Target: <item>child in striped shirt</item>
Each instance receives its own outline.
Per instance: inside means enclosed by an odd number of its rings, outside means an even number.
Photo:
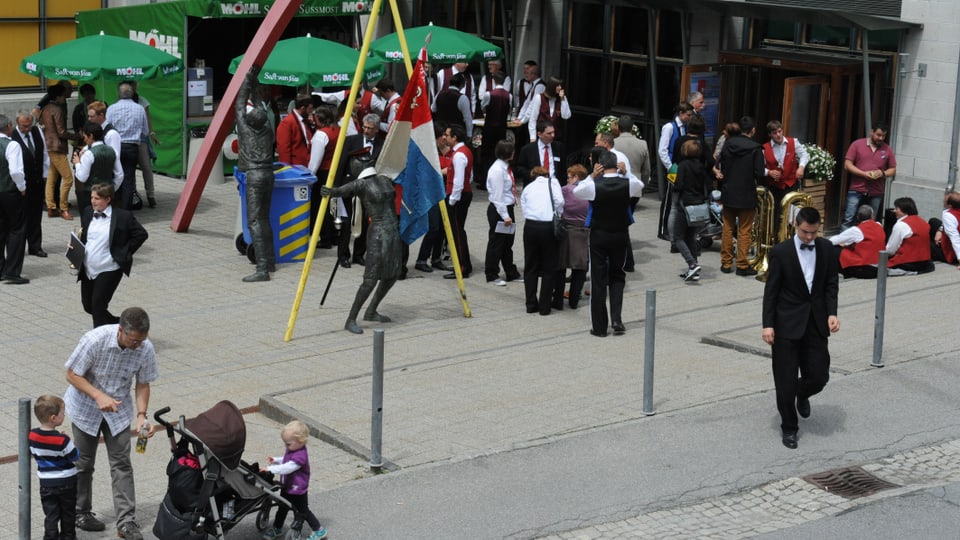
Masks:
[[[75,527],[77,488],[75,464],[80,455],[70,438],[64,433],[55,430],[64,423],[65,409],[64,401],[58,396],[44,395],[37,398],[34,407],[35,415],[40,423],[40,427],[31,429],[29,436],[30,451],[37,463],[37,471],[40,483],[41,504],[45,514],[44,529],[44,540],[72,540],[76,538]]]

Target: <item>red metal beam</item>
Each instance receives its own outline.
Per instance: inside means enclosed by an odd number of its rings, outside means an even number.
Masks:
[[[250,44],[223,97],[215,113],[196,160],[188,175],[186,185],[181,195],[171,223],[171,229],[175,232],[187,232],[193,216],[208,178],[216,161],[217,153],[221,152],[224,140],[235,119],[234,103],[246,73],[254,63],[262,66],[285,29],[302,4],[302,0],[277,0],[271,7]]]

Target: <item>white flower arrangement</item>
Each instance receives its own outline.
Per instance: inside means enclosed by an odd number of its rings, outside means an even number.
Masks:
[[[611,132],[613,124],[618,123],[620,117],[612,115],[608,115],[599,119],[594,129],[594,133]],[[638,126],[634,124],[632,131],[635,136],[640,137],[640,132]]]
[[[804,173],[805,177],[812,181],[817,183],[826,182],[833,180],[837,163],[835,158],[827,151],[813,143],[804,145],[809,157],[809,160],[805,168]]]

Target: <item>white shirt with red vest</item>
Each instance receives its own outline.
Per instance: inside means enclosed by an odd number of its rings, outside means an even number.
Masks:
[[[541,104],[543,100],[547,100],[547,110],[550,111],[550,115],[554,116],[557,109],[557,102],[559,99],[559,117],[565,120],[571,118],[572,114],[569,104],[569,100],[556,98],[551,99],[547,97],[542,93],[534,96],[529,100],[527,112],[527,121],[529,138],[531,142],[537,139],[536,132],[536,127],[541,115]]]
[[[473,157],[471,152],[463,142],[459,142],[452,148],[452,167],[448,170],[446,186],[449,202],[451,206],[455,205],[461,198],[462,192],[469,192],[473,189],[471,187],[473,164]]]
[[[444,69],[437,73],[437,80],[438,86],[437,93],[448,88],[450,81],[455,74],[459,73],[463,73],[465,80],[464,86],[460,88],[460,93],[467,96],[469,104],[472,108],[472,104],[476,102],[475,84],[473,79],[468,71],[460,72],[455,65]]]
[[[927,261],[931,259],[929,231],[929,224],[917,215],[906,215],[898,219],[892,230],[886,246],[886,251],[891,254],[888,263],[888,268],[907,263]]]
[[[942,214],[942,227],[943,237],[941,237],[941,246],[946,262],[953,264],[958,264],[958,257],[960,257],[960,209],[946,208]]]
[[[381,115],[381,131],[385,133],[388,132],[390,126],[396,117],[402,95],[398,92],[395,92],[387,101],[386,107]]]
[[[779,189],[791,188],[797,181],[797,172],[799,167],[805,167],[809,161],[809,156],[804,146],[797,139],[784,136],[782,143],[778,144],[772,139],[763,144],[762,150],[765,162],[765,176],[770,177],[770,171],[778,170],[782,173],[779,180],[770,179],[769,184]]]
[[[841,268],[848,268],[862,266],[877,266],[879,259],[879,252],[885,249],[885,233],[881,224],[872,220],[860,222],[857,226],[852,227],[829,239],[833,244],[846,247],[841,251],[840,258]]]

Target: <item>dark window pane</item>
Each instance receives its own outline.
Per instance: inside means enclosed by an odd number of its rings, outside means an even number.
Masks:
[[[630,63],[618,61],[612,61],[609,89],[611,95],[610,100],[611,108],[643,111],[645,103],[645,97],[649,90],[649,84],[647,76],[647,68],[645,64]]]
[[[603,49],[603,14],[604,10],[601,6],[579,2],[573,2],[569,12],[570,18],[568,22],[569,27],[570,47],[587,48],[599,50]]]
[[[682,42],[682,17],[680,12],[668,11],[661,11],[659,15],[658,44],[657,56],[666,58],[683,59]]]
[[[638,8],[615,6],[613,12],[613,23],[614,31],[612,49],[619,52],[647,55],[648,51],[648,27],[647,10]]]
[[[600,109],[606,105],[602,102],[599,95],[599,81],[601,60],[598,56],[572,53],[568,56],[568,69],[567,74],[568,78],[565,82],[566,93],[570,98],[571,102],[579,107],[584,107]]]
[[[767,39],[781,41],[786,41],[792,43],[794,40],[795,24],[792,22],[771,20],[766,22],[766,34],[763,38]]]
[[[661,122],[665,122],[673,118],[675,107],[679,104],[681,70],[681,66],[677,65],[670,65],[658,64],[657,69],[658,109]]]
[[[880,30],[878,31],[870,31],[868,35],[868,45],[870,50],[878,50],[895,52],[899,49],[900,30]]]
[[[807,42],[811,44],[827,45],[845,47],[850,46],[850,30],[846,28],[811,25],[807,29]]]

